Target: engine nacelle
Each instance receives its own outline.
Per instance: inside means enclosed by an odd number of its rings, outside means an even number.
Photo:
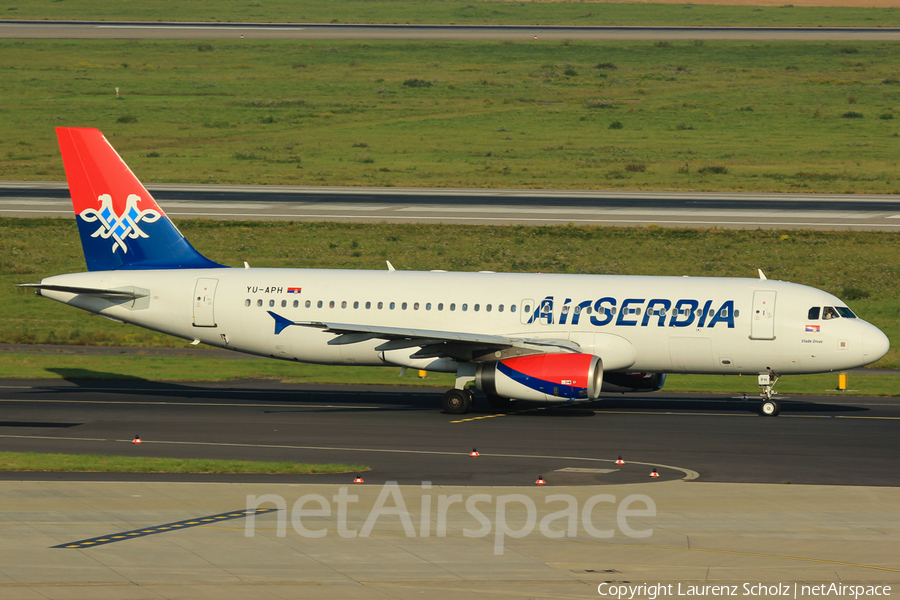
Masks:
[[[602,392],[617,392],[621,393],[640,392],[651,392],[659,390],[665,385],[666,373],[633,373],[607,372],[604,377],[602,388]]]
[[[514,399],[549,401],[561,401],[581,399],[596,399],[599,395],[603,382],[603,368],[601,358],[592,354],[566,353],[533,355],[511,358],[495,362],[485,363],[478,366],[475,382],[478,389],[488,394]]]

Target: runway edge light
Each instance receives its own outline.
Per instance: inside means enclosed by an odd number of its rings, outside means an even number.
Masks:
[[[135,436],[132,443],[135,445],[139,445],[142,444],[142,441],[139,435],[135,435]]]
[[[658,473],[656,468],[653,468],[652,472],[650,473],[650,477],[655,478],[656,478],[660,477],[659,473]]]
[[[360,475],[358,473],[357,475],[353,482],[355,484],[363,484],[364,482]]]
[[[618,458],[615,463],[617,465],[623,465],[625,464],[623,459],[621,455],[619,455]]]
[[[476,448],[473,448],[472,452],[469,455],[472,457],[478,457],[479,455],[479,454]]]
[[[537,484],[535,485],[542,486],[546,484],[546,483],[542,476],[539,476],[535,483]]]

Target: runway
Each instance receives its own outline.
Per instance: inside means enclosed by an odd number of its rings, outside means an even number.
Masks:
[[[604,226],[645,226],[749,229],[898,230],[900,226],[900,201],[894,195],[787,194],[533,190],[269,186],[194,185],[190,184],[147,184],[148,189],[170,217],[189,218],[313,221],[484,224],[507,225],[557,225],[569,223]],[[72,214],[67,185],[60,182],[0,182],[0,217],[68,217]]]
[[[0,37],[7,39],[230,39],[357,40],[461,40],[506,41],[537,41],[682,40],[780,41],[895,41],[900,39],[900,28],[860,27],[642,27],[443,25],[410,25],[291,23],[213,23],[70,21],[9,21],[0,21]]]
[[[405,484],[505,486],[530,485],[542,474],[549,486],[648,483],[651,469],[657,467],[661,481],[687,481],[897,486],[894,443],[900,433],[900,402],[895,398],[825,397],[782,397],[782,415],[776,419],[758,416],[758,400],[728,395],[654,393],[649,395],[607,396],[599,401],[562,406],[520,402],[508,413],[493,412],[481,397],[470,415],[446,415],[440,409],[441,388],[304,385],[255,380],[216,384],[160,383],[145,381],[4,381],[0,390],[0,450],[307,462],[338,462],[367,465],[366,482],[378,484],[393,480]],[[269,476],[71,475],[38,473],[24,477],[37,480],[260,481],[315,483],[349,483],[352,475]],[[4,473],[2,479],[22,479],[24,474]],[[627,460],[623,467],[613,464],[619,454]],[[145,442],[138,447],[130,443],[137,434]],[[473,447],[479,449],[479,458],[468,456]]]

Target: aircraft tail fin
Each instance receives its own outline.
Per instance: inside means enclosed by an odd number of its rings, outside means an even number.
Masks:
[[[61,127],[56,129],[69,187],[88,270],[214,268],[223,266],[208,259],[196,251],[170,220],[100,131],[92,128],[75,128]]]

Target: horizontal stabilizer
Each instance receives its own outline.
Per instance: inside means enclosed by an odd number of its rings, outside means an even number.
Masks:
[[[35,289],[39,296],[41,290],[53,291],[76,294],[109,297],[128,298],[135,299],[145,297],[149,295],[149,291],[131,287],[126,287],[113,289],[93,288],[44,284],[27,283],[25,284],[17,284],[16,287],[29,288]]]

